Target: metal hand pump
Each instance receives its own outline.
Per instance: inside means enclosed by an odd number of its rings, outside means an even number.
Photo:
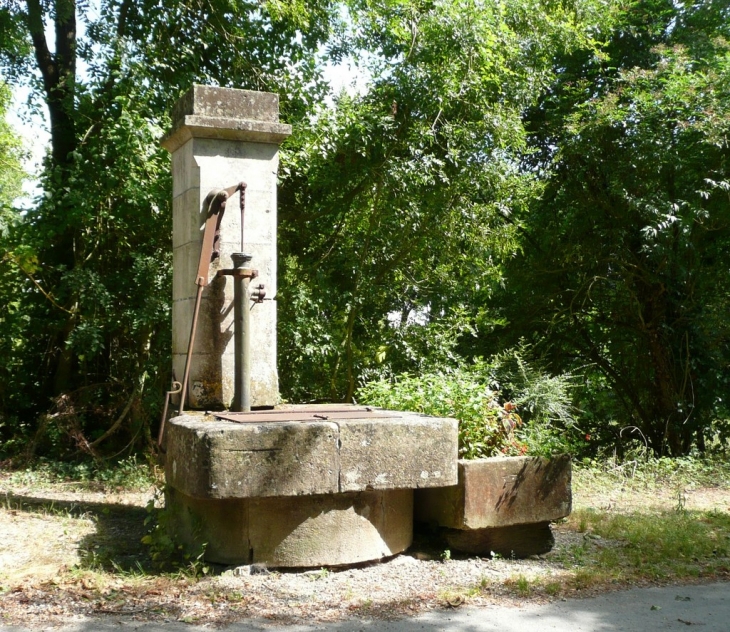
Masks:
[[[208,277],[211,261],[219,257],[219,250],[220,226],[228,198],[237,191],[241,191],[241,204],[243,208],[246,183],[241,183],[220,191],[212,191],[209,195],[208,209],[196,280],[197,290],[185,366],[178,414],[182,414],[187,396],[190,368],[196,333],[203,290],[208,284]]]

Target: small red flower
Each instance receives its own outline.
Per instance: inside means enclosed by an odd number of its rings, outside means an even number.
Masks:
[[[590,434],[586,434],[585,436],[585,440],[588,441],[592,440],[591,439],[591,435]]]

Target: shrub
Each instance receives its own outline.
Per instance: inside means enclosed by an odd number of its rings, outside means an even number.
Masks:
[[[522,423],[514,405],[509,402],[499,403],[499,393],[491,389],[486,381],[473,371],[463,367],[449,371],[428,373],[416,377],[404,374],[391,380],[383,379],[371,382],[363,386],[358,393],[360,402],[389,409],[410,411],[438,416],[455,417],[459,422],[459,458],[473,459],[505,454],[512,455],[525,454],[526,446],[515,437],[515,431]]]

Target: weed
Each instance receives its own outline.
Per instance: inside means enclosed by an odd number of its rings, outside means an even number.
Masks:
[[[545,592],[550,596],[555,597],[559,595],[562,591],[562,586],[560,582],[547,582],[544,587]]]
[[[582,590],[587,589],[596,584],[599,583],[600,571],[594,569],[580,568],[574,574],[571,583],[576,590]]]
[[[679,487],[676,492],[676,500],[675,511],[680,512],[684,511],[686,507],[687,496],[686,495],[686,491],[683,487]]]
[[[447,561],[452,559],[451,556],[451,552],[449,549],[445,549],[441,554],[440,558],[441,556],[442,561]]]
[[[191,577],[196,578],[211,573],[211,568],[204,562],[204,557],[207,543],[202,544],[194,549],[175,541],[171,535],[171,516],[169,511],[160,507],[164,492],[163,488],[157,488],[154,496],[147,504],[147,516],[144,522],[149,529],[141,541],[149,547],[150,558],[154,567],[161,570],[173,570],[179,578]]]
[[[483,576],[479,583],[474,585],[467,589],[465,593],[466,597],[474,597],[478,596],[488,587],[489,583],[488,579]]]
[[[530,583],[528,579],[522,575],[519,575],[516,581],[516,585],[517,591],[519,595],[525,597],[529,595],[531,591]]]
[[[308,576],[314,581],[324,579],[328,577],[331,573],[329,569],[322,567],[316,572]]]
[[[506,586],[512,588],[519,596],[526,597],[530,595],[532,591],[532,586],[530,580],[522,574],[508,578],[504,583]]]

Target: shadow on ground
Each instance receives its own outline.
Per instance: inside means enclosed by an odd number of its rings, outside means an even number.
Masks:
[[[249,620],[218,628],[227,632],[262,632],[266,631],[309,632],[321,631],[330,632],[437,632],[522,632],[526,630],[572,632],[669,632],[686,629],[690,626],[701,626],[703,632],[727,632],[730,618],[730,583],[636,589],[611,593],[590,599],[561,601],[541,606],[535,605],[519,608],[501,606],[433,611],[413,618],[390,621],[363,619],[308,625],[283,626],[258,620]],[[58,632],[97,632],[134,630],[140,632],[203,632],[211,628],[172,621],[145,622],[139,619],[113,617],[109,618],[91,618],[58,627]],[[21,631],[27,628],[0,626],[0,632]]]
[[[109,571],[133,572],[143,569],[148,573],[152,571],[150,561],[149,549],[140,541],[149,529],[144,523],[148,513],[146,509],[138,506],[110,503],[62,500],[46,498],[39,495],[32,496],[7,493],[5,503],[15,511],[66,515],[73,518],[87,518],[93,521],[95,528],[94,532],[82,537],[78,544],[80,559],[80,567],[86,569],[103,569]]]

